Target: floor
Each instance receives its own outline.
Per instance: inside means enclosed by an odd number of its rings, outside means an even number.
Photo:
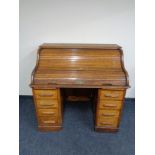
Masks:
[[[120,131],[116,133],[99,133],[94,131],[93,118],[92,108],[90,102],[84,103],[66,103],[65,106],[64,121],[63,126],[63,130],[56,132],[48,132],[46,133],[37,131],[37,123],[35,115],[35,111],[33,102],[32,97],[28,96],[20,96],[19,100],[20,102],[20,114],[19,112],[20,118],[20,155],[134,155],[135,141],[134,142],[135,136],[135,99],[126,99],[125,101],[123,113],[121,122],[120,127]]]

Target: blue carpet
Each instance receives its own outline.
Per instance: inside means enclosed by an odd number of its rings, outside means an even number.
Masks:
[[[35,111],[33,102],[32,97],[23,97],[21,96],[19,100],[20,102],[20,155],[134,155],[135,139],[135,107],[134,100],[129,99],[125,101],[123,113],[119,132],[115,133],[102,133],[94,132],[93,115],[90,103],[66,104],[65,109],[64,117],[63,130],[56,132],[51,132],[45,133],[37,131],[37,124],[35,115]]]

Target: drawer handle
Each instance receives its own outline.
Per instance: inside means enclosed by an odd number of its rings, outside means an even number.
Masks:
[[[54,115],[55,113],[56,112],[44,111],[43,110],[42,114],[49,114]]]
[[[52,94],[41,94],[38,96],[43,97],[52,97],[54,95]]]
[[[102,123],[104,122],[100,123],[102,125],[112,125],[112,123]]]
[[[108,97],[116,98],[120,96],[117,94],[106,94],[103,96]]]
[[[115,114],[101,114],[101,116],[109,116],[107,117],[111,116],[115,116]]]
[[[52,120],[46,120],[48,121],[43,121],[43,123],[56,123],[56,121]]]
[[[40,102],[40,105],[43,106],[54,106],[54,104],[48,103]]]
[[[111,107],[116,108],[117,106],[118,105],[110,104],[104,104],[103,107]]]

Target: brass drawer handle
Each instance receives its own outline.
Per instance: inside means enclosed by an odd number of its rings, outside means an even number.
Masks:
[[[38,96],[43,97],[52,97],[54,95],[52,94],[41,94]]]
[[[110,104],[104,104],[103,107],[111,107],[116,108],[117,106],[118,105]]]
[[[42,114],[49,114],[54,115],[55,113],[56,112],[46,111],[42,111]]]
[[[48,121],[43,121],[43,123],[56,123],[56,121],[52,120],[46,120]]]
[[[54,104],[48,103],[46,103],[40,102],[40,105],[43,106],[54,106]]]
[[[109,116],[107,117],[111,116],[115,116],[115,114],[101,114],[101,116]]]
[[[108,97],[116,98],[120,96],[117,94],[106,94],[103,96]]]

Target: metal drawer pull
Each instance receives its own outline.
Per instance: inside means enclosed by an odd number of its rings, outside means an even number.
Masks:
[[[50,114],[54,115],[55,113],[56,112],[47,111],[43,111],[42,114]]]
[[[54,106],[54,104],[50,103],[40,102],[40,105],[43,106]]]
[[[56,123],[56,121],[52,120],[46,120],[48,121],[43,121],[43,123]]]
[[[103,107],[117,107],[117,105],[111,104],[104,104]]]
[[[101,116],[115,116],[115,114],[101,114]]]
[[[108,97],[116,98],[120,96],[117,94],[106,94],[103,96]]]
[[[52,94],[41,94],[38,96],[43,97],[52,97],[54,95]]]

